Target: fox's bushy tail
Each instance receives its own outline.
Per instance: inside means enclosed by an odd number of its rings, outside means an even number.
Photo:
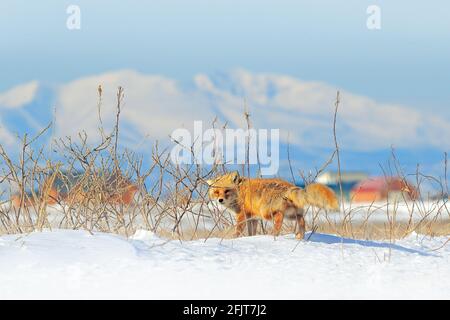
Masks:
[[[304,207],[308,205],[314,206],[320,208],[332,211],[339,211],[339,202],[337,197],[334,191],[330,188],[322,184],[316,183],[310,184],[304,189],[298,187],[294,187],[290,189],[287,193],[287,198],[293,202],[296,206],[300,207]]]

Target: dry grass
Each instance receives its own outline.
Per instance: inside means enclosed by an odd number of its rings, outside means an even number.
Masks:
[[[404,238],[408,231],[408,224],[403,222],[397,223],[393,229],[388,224],[380,222],[374,222],[369,224],[365,224],[356,221],[352,225],[352,229],[350,233],[347,227],[340,223],[335,224],[321,223],[315,226],[315,233],[336,234],[346,238],[364,240],[396,240]],[[222,230],[216,229],[212,231],[204,230],[184,229],[181,234],[176,234],[172,233],[168,230],[159,230],[157,234],[165,238],[187,241],[194,239],[220,238],[225,239],[230,239],[234,238],[233,233],[234,229],[232,225]],[[414,232],[419,235],[433,236],[446,236],[450,235],[450,220],[446,220],[432,223],[426,221],[416,225]],[[293,234],[293,225],[285,224],[282,229],[281,235]],[[259,229],[257,235],[270,234],[271,229],[269,226],[266,233]],[[306,224],[307,230],[312,231],[312,224]]]
[[[331,225],[326,223],[318,225],[317,232],[331,234],[338,234],[346,238],[378,240],[393,239],[403,239],[407,233],[408,235],[408,224],[403,222],[397,223],[393,229],[388,223],[374,222],[369,224],[357,223],[358,222],[352,224],[352,230],[348,232],[348,228],[342,224]],[[415,233],[430,236],[443,236],[450,235],[450,220],[431,223],[425,222],[415,225]]]
[[[119,88],[117,94],[117,112],[112,132],[105,132],[101,115],[102,97],[99,89],[98,114],[99,128],[97,144],[90,143],[87,134],[81,131],[77,137],[66,137],[53,141],[56,157],[52,158],[45,153],[43,147],[37,149],[34,144],[52,125],[31,139],[24,135],[18,157],[12,157],[0,144],[0,158],[3,164],[0,168],[0,182],[3,192],[0,196],[6,201],[16,194],[20,199],[18,207],[0,206],[0,234],[25,233],[50,228],[80,229],[115,233],[130,236],[138,229],[147,229],[166,237],[184,240],[213,237],[232,238],[233,215],[208,204],[206,180],[227,170],[225,165],[216,165],[209,167],[194,165],[179,166],[170,161],[169,152],[155,143],[150,160],[144,164],[143,156],[119,147],[119,125],[124,90]],[[445,201],[432,211],[425,212],[420,200],[416,203],[409,203],[410,220],[398,222],[390,218],[388,223],[370,223],[366,221],[352,221],[352,214],[359,208],[342,208],[340,222],[328,220],[327,214],[317,211],[309,211],[307,230],[314,232],[332,233],[350,238],[367,239],[398,239],[415,232],[433,236],[450,234],[449,211]],[[81,201],[58,200],[59,211],[56,221],[49,204],[49,184],[56,175],[68,176],[81,170],[82,174],[76,185],[82,193]],[[393,150],[392,165],[381,170],[387,175],[396,175],[405,179],[414,178],[416,187],[420,190],[423,181],[432,181],[440,186],[443,194],[447,194],[447,157],[445,156],[444,180],[424,175],[418,170],[413,177],[404,175]],[[105,201],[105,199],[120,195],[122,191],[119,186],[111,190],[110,174],[132,180],[138,188],[135,201],[129,205]],[[297,178],[289,162],[293,182],[300,177],[307,183],[312,181],[333,162],[336,155],[340,169],[339,148],[336,132],[337,113],[340,101],[338,96],[336,101],[333,131],[336,150],[317,172],[306,175],[300,170]],[[270,224],[262,223],[258,231],[266,235],[270,230]],[[282,233],[291,233],[293,226],[285,223]],[[250,175],[250,164],[242,167],[242,174]],[[413,216],[420,210],[424,219],[414,220]],[[396,215],[396,203],[388,214],[392,217]],[[249,114],[246,109],[244,116],[250,129]],[[182,222],[188,218],[192,220],[188,228]],[[365,208],[369,213],[373,208]]]

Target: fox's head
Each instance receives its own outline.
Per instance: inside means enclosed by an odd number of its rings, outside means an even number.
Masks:
[[[237,187],[242,180],[239,175],[240,174],[236,171],[223,175],[207,181],[208,186],[209,184],[209,189],[208,193],[211,200],[216,200],[223,205],[229,208],[233,208],[236,204],[237,194]]]

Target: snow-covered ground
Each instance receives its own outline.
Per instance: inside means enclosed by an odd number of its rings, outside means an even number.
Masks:
[[[140,230],[130,239],[115,235],[100,233],[91,234],[80,230],[55,230],[25,235],[9,235],[0,237],[0,299],[19,298],[80,298],[195,299],[307,299],[322,298],[326,299],[391,298],[450,299],[450,244],[436,251],[448,239],[444,237],[431,238],[414,235],[395,243],[352,240],[324,234],[313,234],[308,241],[297,241],[291,235],[274,238],[270,236],[258,236],[224,240],[213,238],[207,240],[183,241],[162,239],[149,232]]]
[[[309,224],[314,220],[316,224],[325,223],[340,223],[344,222],[351,223],[419,223],[425,221],[431,221],[435,223],[450,223],[450,206],[446,200],[434,201],[400,202],[395,204],[383,202],[367,203],[353,203],[345,202],[341,212],[330,212],[326,213],[322,210],[312,209],[308,210],[306,220]],[[160,218],[158,209],[154,209],[147,219],[153,227],[158,220],[158,230],[171,230],[177,221],[182,216],[179,226],[183,230],[203,230],[208,232],[223,226],[223,221],[218,220],[218,216],[223,215],[231,223],[235,215],[219,205],[211,203],[195,203],[186,211],[179,208],[177,218],[167,212]],[[49,224],[53,228],[72,228],[61,222],[67,222],[66,213],[68,209],[59,204],[48,206],[47,211]],[[145,228],[146,226],[138,210],[136,215],[133,219],[133,226],[137,228]],[[3,204],[0,208],[0,212],[5,212],[15,221],[15,212],[11,209],[9,204]],[[129,213],[125,214],[124,218],[128,223],[133,208],[128,208]],[[24,213],[19,220],[25,225],[28,225],[28,221]],[[37,215],[30,207],[31,218],[35,223]],[[114,215],[109,218],[113,219]],[[79,225],[81,221],[77,221]]]

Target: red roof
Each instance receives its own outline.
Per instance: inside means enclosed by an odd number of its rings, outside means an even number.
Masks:
[[[395,177],[374,177],[376,178],[371,178],[363,181],[359,183],[353,187],[352,191],[357,192],[366,192],[389,191],[408,191],[404,188],[412,188],[403,179]]]

